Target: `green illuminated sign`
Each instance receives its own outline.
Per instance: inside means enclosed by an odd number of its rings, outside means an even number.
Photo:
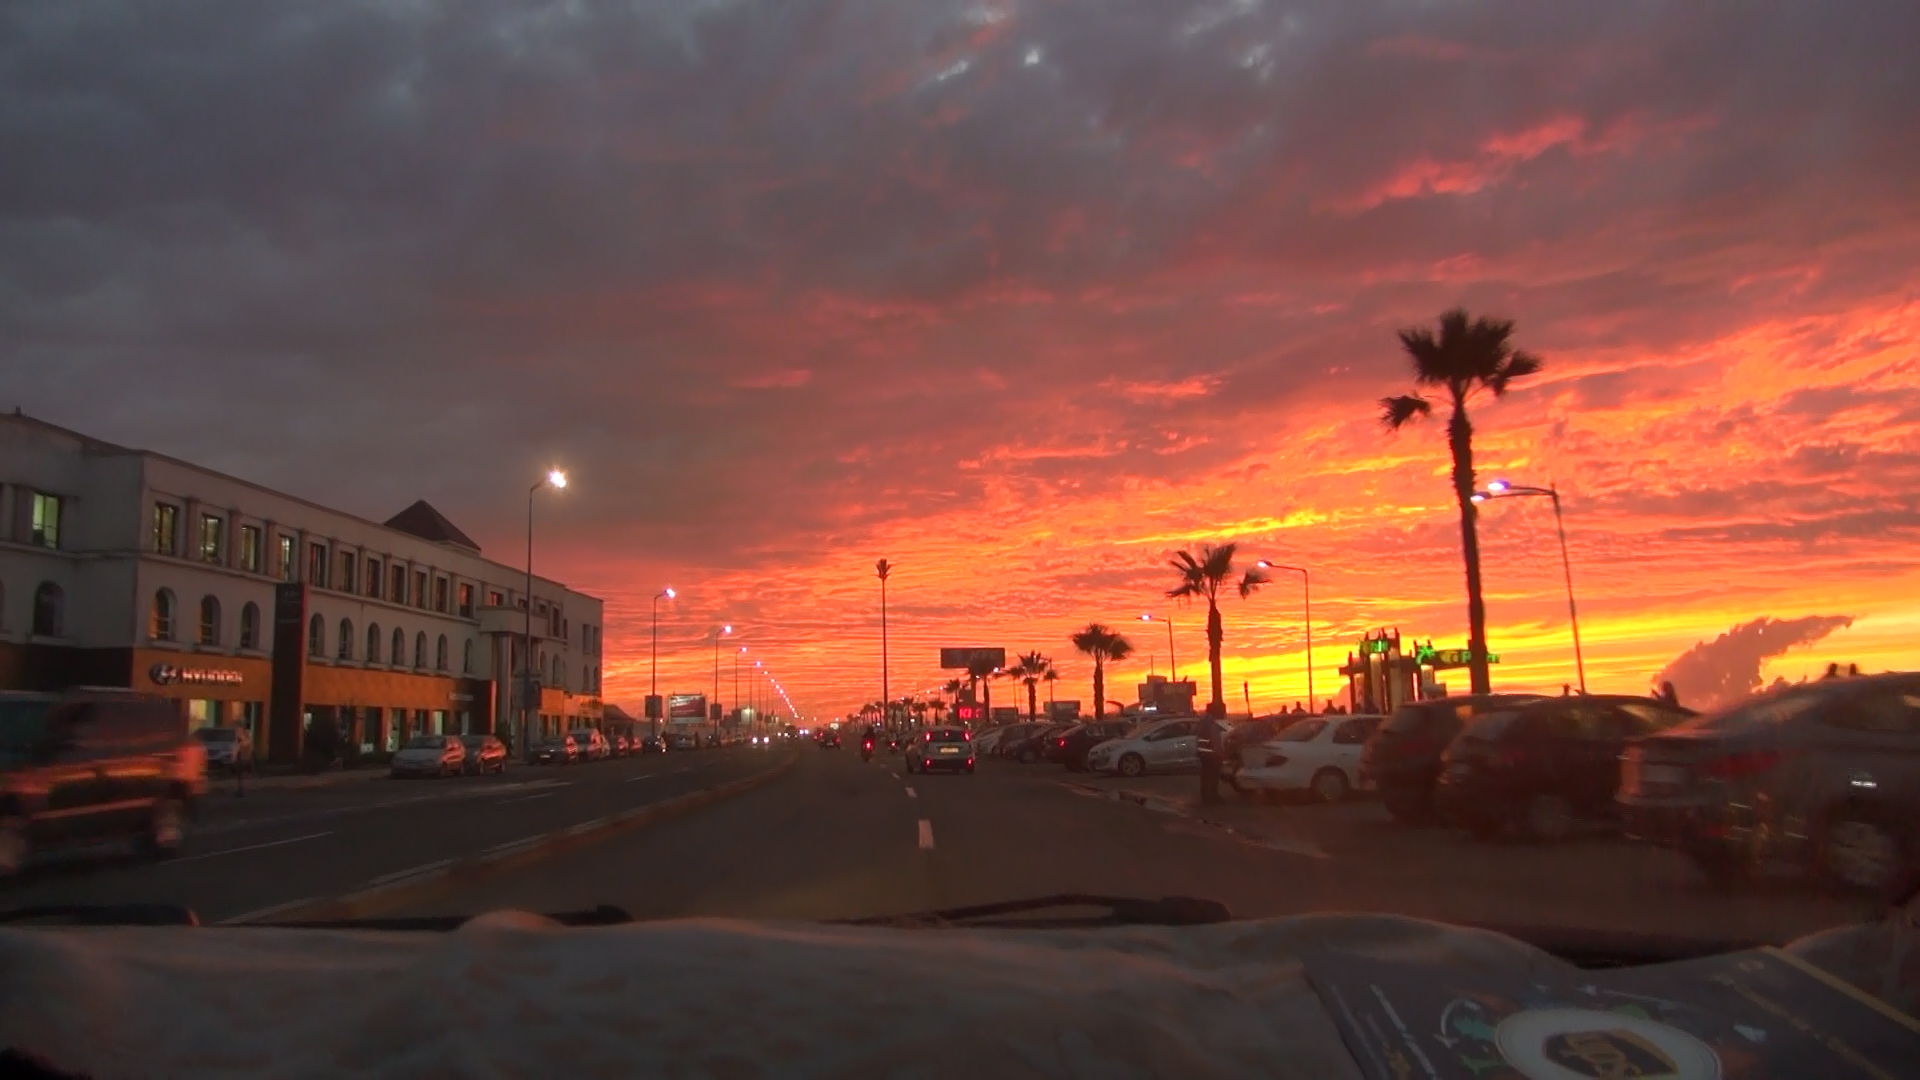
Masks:
[[[1365,639],[1362,643],[1362,650],[1363,654],[1383,655],[1389,653],[1391,644],[1389,639],[1383,638]]]
[[[1465,649],[1437,649],[1429,645],[1416,645],[1413,658],[1419,665],[1438,666],[1462,666],[1470,663],[1470,652]],[[1499,663],[1499,655],[1490,653],[1487,656],[1488,663]]]

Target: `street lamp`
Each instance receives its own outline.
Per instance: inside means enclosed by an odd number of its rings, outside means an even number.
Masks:
[[[659,702],[657,683],[658,625],[658,604],[661,599],[674,599],[677,594],[670,585],[652,597],[651,655],[650,666],[650,697],[654,699],[657,708],[664,714],[664,707]],[[657,735],[659,718],[649,718],[653,725],[653,730]]]
[[[544,488],[563,489],[568,485],[564,471],[553,469],[529,488],[526,570],[525,607],[522,645],[520,686],[516,688],[519,696],[519,743],[524,761],[531,762],[532,753],[530,733],[533,704],[532,635],[533,591],[533,534],[535,495]]]
[[[1163,622],[1167,626],[1169,645],[1169,664],[1172,677],[1170,681],[1178,682],[1177,662],[1174,657],[1174,628],[1170,617],[1158,617],[1148,613],[1144,613],[1139,617],[1142,622]]]
[[[1473,493],[1470,498],[1477,504],[1500,498],[1527,497],[1548,497],[1552,503],[1563,566],[1563,574],[1567,596],[1571,633],[1578,681],[1582,694],[1586,692],[1584,664],[1570,564],[1560,497],[1556,487],[1552,485],[1545,487],[1514,485],[1503,479],[1497,479],[1489,483],[1486,490]]]
[[[1303,622],[1305,630],[1307,661],[1308,704],[1311,710],[1318,711],[1318,700],[1315,696],[1314,685],[1311,624],[1310,577],[1308,570],[1302,567],[1279,564],[1263,559],[1255,563],[1259,568],[1301,573],[1303,580]]]

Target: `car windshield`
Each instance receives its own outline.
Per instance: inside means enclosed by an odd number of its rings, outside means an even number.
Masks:
[[[655,0],[649,3],[52,2],[0,4],[0,751],[0,877],[16,906],[181,902],[199,919],[621,907],[640,917],[828,920],[1065,893],[1214,898],[1247,919],[1338,911],[1701,940],[1781,941],[1847,921],[1920,872],[1920,722],[1897,674],[1920,664],[1920,3],[1306,3],[1275,0]],[[1090,1073],[1106,1053],[1177,1073],[1119,1043],[1046,1071]],[[713,1034],[778,1019],[748,998]],[[929,1070],[954,1056],[936,1035],[916,1047]]]

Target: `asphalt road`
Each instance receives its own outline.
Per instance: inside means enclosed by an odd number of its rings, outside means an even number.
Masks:
[[[1704,883],[1669,853],[1603,835],[1552,845],[1480,843],[1443,829],[1399,829],[1374,803],[1278,808],[1243,806],[1204,819],[1089,795],[1086,778],[1053,768],[983,760],[978,775],[909,775],[889,756],[863,764],[855,751],[805,748],[796,767],[767,785],[684,817],[627,833],[411,906],[408,914],[458,914],[507,907],[553,912],[614,903],[641,919],[703,916],[822,919],[911,912],[1064,892],[1211,897],[1243,918],[1338,910],[1387,912],[1466,922],[1784,940],[1859,917],[1859,904],[1787,886],[1729,894]],[[1157,778],[1168,789],[1190,790],[1192,778]]]
[[[191,906],[204,924],[262,914],[309,900],[327,898],[434,864],[753,774],[773,765],[772,752],[743,748],[630,758],[559,767],[511,766],[504,775],[436,780],[390,780],[383,775],[346,777],[309,790],[262,785],[237,798],[230,780],[215,782],[179,857],[157,862],[87,854],[32,869],[18,881],[0,884],[0,907],[61,903],[170,902]]]

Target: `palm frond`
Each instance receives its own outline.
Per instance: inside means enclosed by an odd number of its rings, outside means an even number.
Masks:
[[[1256,568],[1247,570],[1240,579],[1238,586],[1239,596],[1243,599],[1247,598],[1261,586],[1270,582],[1271,578],[1262,571]]]
[[[1503,396],[1512,380],[1525,377],[1539,372],[1543,366],[1542,361],[1535,355],[1522,351],[1516,351],[1502,363],[1487,380],[1486,384],[1496,397]]]
[[[1432,407],[1430,400],[1417,394],[1386,397],[1378,400],[1382,410],[1382,423],[1389,429],[1396,430],[1417,418],[1424,418],[1430,415]]]

